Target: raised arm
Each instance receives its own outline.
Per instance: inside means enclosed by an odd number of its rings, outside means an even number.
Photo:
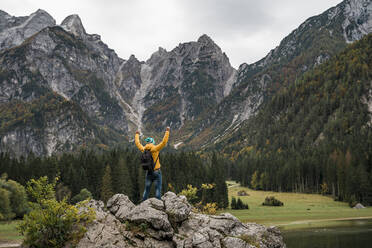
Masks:
[[[167,144],[169,136],[169,132],[170,128],[168,126],[165,133],[165,134],[161,143],[160,143],[154,147],[154,150],[159,151]]]
[[[135,138],[135,143],[139,150],[142,152],[144,151],[144,147],[142,145],[139,140],[139,131],[136,131]]]

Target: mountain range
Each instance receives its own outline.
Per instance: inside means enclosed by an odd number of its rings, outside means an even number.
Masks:
[[[259,123],[261,115],[274,112],[276,100],[288,91],[296,92],[298,85],[306,84],[304,77],[340,53],[351,44],[372,32],[372,3],[368,0],[346,0],[321,14],[308,19],[286,37],[264,58],[253,64],[241,64],[237,70],[231,66],[228,57],[208,35],[203,35],[195,41],[182,43],[169,52],[160,47],[147,61],[140,61],[133,55],[127,59],[122,59],[102,41],[98,34],[87,34],[78,15],[72,15],[65,18],[59,26],[46,11],[39,10],[29,16],[15,17],[0,10],[0,151],[21,155],[31,152],[37,155],[49,155],[66,151],[73,151],[85,146],[111,147],[117,145],[128,145],[137,129],[144,134],[154,136],[158,141],[167,125],[171,127],[173,136],[171,145],[177,149],[216,149],[230,154],[251,145],[258,145],[256,141],[269,139]],[[371,86],[360,99],[372,114]],[[322,137],[323,129],[319,127],[314,134],[313,142]],[[299,107],[303,106],[300,101],[295,100]]]

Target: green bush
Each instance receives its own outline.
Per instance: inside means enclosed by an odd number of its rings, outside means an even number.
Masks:
[[[232,197],[231,208],[234,209],[249,209],[249,208],[248,204],[244,204],[240,198],[239,197],[237,201],[235,197]]]
[[[14,213],[12,211],[10,204],[10,200],[9,198],[10,192],[2,188],[0,188],[0,220],[8,220],[13,218],[14,217]]]
[[[28,211],[27,200],[27,196],[25,188],[20,184],[17,182],[12,180],[8,180],[7,183],[7,188],[10,192],[10,202],[13,213],[14,211],[15,217],[21,218]]]
[[[15,217],[21,218],[28,210],[27,205],[27,195],[25,190],[23,186],[17,182],[12,180],[7,180],[7,175],[5,174],[0,177],[0,220],[9,220]]]
[[[353,207],[357,205],[358,201],[356,199],[355,195],[352,195],[349,199],[348,201],[349,207],[353,208]]]
[[[82,201],[92,198],[92,193],[88,190],[85,188],[83,188],[80,192],[80,193],[76,195],[71,199],[71,203],[74,204],[75,204]]]
[[[187,189],[183,189],[179,194],[180,195],[184,195],[191,204],[196,204],[198,202],[197,191],[198,191],[197,187],[192,187],[194,186],[190,185],[191,184],[187,185]]]
[[[31,208],[31,212],[25,215],[24,219],[19,226],[19,230],[24,236],[24,244],[33,247],[52,247],[56,248],[63,247],[67,244],[73,246],[79,241],[86,231],[85,225],[91,222],[94,218],[94,214],[93,210],[86,207],[84,202],[76,206],[71,205],[67,203],[66,198],[61,201],[57,201],[55,197],[55,188],[58,177],[50,184],[47,177],[42,177],[37,180],[31,179],[27,184],[27,192],[33,201],[29,203]],[[88,211],[79,211],[83,206]]]
[[[237,202],[235,197],[232,197],[231,204],[231,209],[236,209],[236,208],[237,204],[236,206]]]
[[[266,196],[264,203],[263,201],[262,205],[267,206],[282,206],[284,205],[283,202],[282,202],[274,197],[275,196],[268,196],[267,198]]]

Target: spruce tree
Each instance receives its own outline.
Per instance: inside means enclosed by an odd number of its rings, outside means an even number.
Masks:
[[[113,168],[112,169],[112,179],[113,191],[116,193],[121,193],[126,195],[130,197],[132,192],[132,185],[131,178],[130,178],[127,164],[126,160],[122,157],[120,157]]]
[[[236,198],[234,197],[232,197],[231,204],[231,209],[237,209],[237,205]]]
[[[102,179],[101,195],[100,199],[106,204],[109,198],[112,197],[113,193],[112,185],[111,172],[111,167],[108,165],[106,165],[104,173]]]
[[[244,205],[243,207],[243,203],[241,199],[239,198],[238,198],[236,206],[236,209],[243,209]]]

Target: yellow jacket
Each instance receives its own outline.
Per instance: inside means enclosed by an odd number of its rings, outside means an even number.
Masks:
[[[150,150],[151,153],[154,161],[156,161],[156,164],[154,170],[160,169],[161,166],[158,158],[160,150],[167,144],[169,136],[169,131],[166,131],[164,136],[162,142],[157,145],[155,145],[151,143],[149,143],[144,146],[140,143],[139,136],[138,132],[137,134],[136,132],[135,139],[135,143],[138,148],[141,152],[144,152],[144,150]]]

